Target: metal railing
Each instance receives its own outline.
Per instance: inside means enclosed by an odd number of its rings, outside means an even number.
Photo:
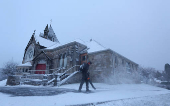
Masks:
[[[44,71],[46,75],[47,73],[48,75],[48,70],[30,70],[27,72],[30,72],[30,74],[35,74],[35,72],[40,72]]]
[[[61,79],[62,77],[62,80],[59,80],[58,85],[59,86],[65,82],[75,74],[79,71],[77,70],[75,71],[70,74],[65,74],[74,68],[77,67],[81,66],[80,65],[76,65],[72,67],[67,70],[59,76],[57,77]],[[76,71],[77,71],[77,72],[76,73]],[[67,75],[67,76],[66,77],[66,75]]]
[[[62,66],[61,68],[49,69],[50,70],[55,70],[57,71],[53,71],[52,75],[53,74],[54,74],[58,72],[63,69]],[[56,70],[56,69],[57,69],[58,70]]]
[[[54,73],[50,74],[46,74],[48,73],[42,74],[35,74],[34,75],[35,71],[43,71],[48,72],[48,70],[29,70],[29,72],[33,73],[32,74],[26,75],[22,75],[21,78],[21,83],[24,83],[25,81],[40,80],[38,81],[42,80],[43,81],[45,75],[47,78],[47,84],[48,84],[55,80],[55,79],[57,80],[59,85],[60,85],[60,81],[61,83],[62,83],[66,81],[67,79],[64,78],[68,78],[68,80],[71,76],[72,78],[72,76],[75,72],[76,71],[78,71],[78,67],[81,65],[74,65],[74,66],[70,68],[65,70],[64,72],[59,74],[59,70],[60,72],[63,68],[48,69],[51,70],[57,70],[52,72]],[[67,73],[74,68],[77,67],[74,71],[70,73],[68,75]],[[62,78],[63,81],[62,82],[61,81]]]
[[[72,67],[67,70],[63,73],[61,73],[63,74],[59,76],[62,76],[75,67],[77,67],[81,65],[76,65]]]

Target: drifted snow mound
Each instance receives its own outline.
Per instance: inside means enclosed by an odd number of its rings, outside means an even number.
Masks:
[[[7,81],[7,79],[0,81],[0,86],[5,86]]]

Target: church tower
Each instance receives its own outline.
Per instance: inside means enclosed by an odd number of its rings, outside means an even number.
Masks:
[[[51,25],[50,23],[50,27],[48,27],[48,23],[46,27],[45,26],[44,34],[42,33],[41,32],[39,36],[52,41],[54,42],[58,42],[59,44],[59,42],[55,34]]]
[[[48,27],[48,23],[46,27],[45,26],[44,34],[44,38],[46,38],[47,40],[48,32],[49,32]]]

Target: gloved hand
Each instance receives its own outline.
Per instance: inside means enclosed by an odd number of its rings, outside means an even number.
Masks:
[[[91,79],[89,78],[88,76],[87,80]]]

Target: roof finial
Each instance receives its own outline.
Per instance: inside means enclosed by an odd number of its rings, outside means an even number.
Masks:
[[[50,21],[50,26],[52,23],[52,18]]]

